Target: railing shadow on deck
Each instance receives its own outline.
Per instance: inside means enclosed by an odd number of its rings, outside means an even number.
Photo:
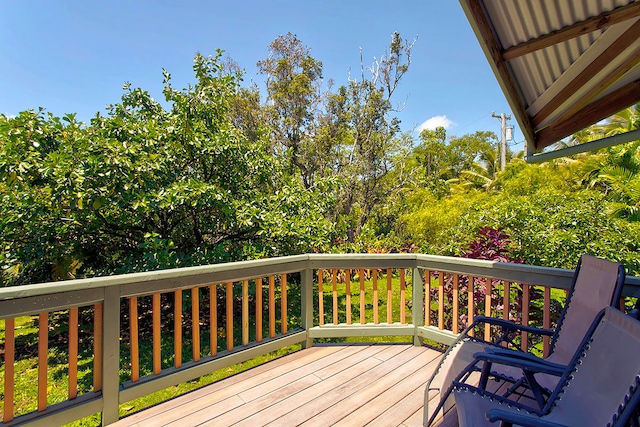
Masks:
[[[309,254],[286,257],[50,283],[0,289],[0,319],[4,320],[3,426],[24,423],[36,425],[62,425],[101,412],[103,426],[118,420],[118,405],[296,343],[312,347],[314,340],[403,336],[422,346],[424,339],[447,346],[474,315],[493,315],[548,328],[554,322],[555,302],[571,284],[572,270],[417,254]],[[640,278],[627,277],[624,295],[633,298],[640,296]],[[519,341],[522,348],[546,352],[549,342],[536,343],[524,334]],[[53,402],[49,390],[62,379],[66,390],[63,402]],[[29,374],[20,359],[37,357],[37,375]],[[24,397],[23,382],[37,382],[37,393]],[[21,334],[26,319],[33,324],[30,334]],[[65,331],[50,331],[50,324],[63,325]],[[485,329],[474,332],[489,337],[493,331]]]

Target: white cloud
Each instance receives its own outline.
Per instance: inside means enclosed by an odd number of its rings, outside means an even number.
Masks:
[[[445,116],[447,115],[441,115],[432,117],[425,121],[416,128],[416,131],[419,133],[426,129],[434,130],[438,127],[443,127],[448,130],[452,125],[456,124]]]

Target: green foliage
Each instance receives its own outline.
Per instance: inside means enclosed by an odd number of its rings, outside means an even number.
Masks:
[[[495,189],[499,189],[505,194],[516,196],[521,196],[534,195],[538,192],[547,189],[561,190],[566,183],[554,167],[554,165],[549,163],[541,165],[534,165],[528,164],[522,160],[517,159],[508,163],[504,171],[497,176],[494,185]]]
[[[421,145],[416,150],[416,155],[426,171],[424,171],[427,184],[433,185],[434,182],[446,174],[447,170],[445,156],[446,158],[446,131],[443,127],[439,127],[434,130],[425,129],[420,134]]]
[[[458,249],[463,246],[457,239],[458,233],[463,234],[467,231],[461,217],[465,211],[486,196],[482,193],[475,191],[464,193],[455,193],[448,197],[439,198],[427,189],[415,190],[407,199],[407,211],[401,216],[401,220],[405,225],[407,236],[411,236],[413,242],[424,252],[438,254],[458,255]]]
[[[455,185],[461,184],[464,189],[489,187],[496,173],[496,136],[491,132],[477,132],[459,137],[453,137],[447,140],[446,130],[441,126],[434,130],[424,129],[419,135],[420,143],[413,151],[418,163],[424,168],[424,179],[425,185],[441,197],[449,190],[449,186],[443,186],[444,182]]]
[[[588,193],[572,196],[567,195],[563,200],[548,199],[550,205],[556,202],[565,203],[564,210],[555,209],[545,222],[548,226],[549,233],[545,233],[543,226],[537,227],[542,232],[538,235],[532,234],[527,241],[523,241],[522,248],[527,251],[527,261],[531,260],[540,265],[559,266],[568,267],[575,263],[576,255],[580,253],[588,253],[624,263],[630,274],[637,273],[640,269],[640,258],[638,254],[638,240],[640,228],[636,225],[611,217],[599,197]],[[556,229],[555,224],[561,225]],[[554,209],[549,205],[547,209]]]
[[[164,70],[163,102],[155,101],[147,91],[125,84],[121,101],[84,125],[71,113],[59,119],[42,110],[26,111],[13,118],[0,115],[0,255],[2,284],[18,284],[281,255],[311,251],[420,251],[459,256],[475,233],[486,227],[503,228],[515,242],[508,256],[533,264],[572,267],[583,251],[623,261],[630,271],[638,271],[637,243],[640,214],[640,141],[539,165],[529,165],[507,153],[510,160],[505,170],[498,172],[496,136],[489,131],[448,138],[444,128],[423,131],[417,139],[412,133],[401,133],[391,98],[410,65],[412,44],[394,33],[387,51],[369,67],[361,66],[361,75],[330,92],[331,84],[323,88],[322,64],[294,34],[277,37],[269,46],[269,57],[257,63],[266,80],[266,100],[255,83],[242,88],[242,69],[219,51],[214,57],[194,56],[195,83],[179,90],[173,87],[170,74]],[[638,127],[637,105],[573,137],[573,143]]]
[[[521,259],[528,264],[568,268],[573,268],[581,254],[587,253],[622,262],[630,273],[640,271],[640,257],[638,253],[640,227],[627,216],[620,217],[611,214],[616,203],[612,202],[614,192],[606,193],[580,183],[581,168],[573,162],[560,162],[533,166],[517,160],[510,163],[505,171],[497,176],[494,185],[496,191],[459,191],[439,199],[427,190],[416,192],[415,198],[409,200],[408,214],[401,216],[409,235],[418,236],[415,240],[422,251],[440,254],[460,255],[460,250],[470,243],[470,236],[485,227],[502,228],[510,235],[513,243],[508,257]],[[623,186],[627,192],[633,191],[633,186]]]
[[[286,157],[290,172],[298,170],[306,187],[313,186],[315,176],[322,164],[313,136],[316,125],[314,118],[321,97],[320,90],[322,82],[322,63],[311,56],[310,51],[293,33],[277,37],[269,46],[270,53],[267,59],[258,61],[257,65],[261,73],[266,75],[266,87],[269,103],[265,108],[269,118],[272,132],[272,149]]]
[[[170,75],[165,70],[165,101],[172,106],[167,111],[144,90],[126,85],[121,103],[110,106],[108,116],[96,115],[88,126],[78,122],[72,115],[59,119],[43,112],[25,111],[15,118],[2,118],[0,163],[2,208],[1,216],[4,282],[13,284],[118,272],[137,271],[304,252],[328,243],[333,229],[323,214],[332,202],[319,188],[306,190],[284,172],[284,164],[269,155],[264,139],[250,140],[234,126],[229,112],[237,93],[240,76],[221,72],[220,51],[216,57],[195,56],[194,63],[195,85],[182,90],[172,88]]]
[[[370,76],[365,78],[365,69],[363,64],[361,78],[350,80],[348,84],[340,87],[336,93],[330,96],[327,106],[327,119],[325,127],[328,134],[334,136],[334,149],[337,154],[333,172],[339,179],[340,187],[338,191],[339,204],[333,218],[342,223],[346,241],[354,243],[368,221],[379,219],[384,215],[381,211],[395,194],[395,190],[403,185],[406,175],[390,173],[395,170],[403,172],[407,149],[413,142],[404,135],[399,135],[399,120],[392,116],[393,110],[391,98],[401,79],[410,66],[412,43],[401,39],[399,33],[394,33],[388,51],[369,70]]]
[[[503,197],[498,200],[494,198],[488,202],[468,212],[464,220],[469,223],[484,224],[491,226],[501,225],[509,232],[516,243],[513,253],[527,264],[542,265],[554,267],[573,268],[581,253],[588,253],[610,259],[623,261],[628,267],[638,266],[637,246],[638,228],[610,217],[600,195],[586,190],[562,194],[550,191],[539,192],[533,197]]]

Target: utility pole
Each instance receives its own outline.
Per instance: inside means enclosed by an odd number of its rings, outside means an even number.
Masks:
[[[506,121],[511,120],[511,116],[503,113],[499,116],[492,112],[492,117],[500,119],[501,123],[501,138],[500,153],[501,165],[500,170],[504,170],[506,167],[506,152],[507,130]]]

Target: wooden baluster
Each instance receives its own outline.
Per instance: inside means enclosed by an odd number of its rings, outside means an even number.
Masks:
[[[406,285],[405,272],[404,268],[399,269],[400,281],[400,321],[402,324],[406,324]]]
[[[269,329],[270,337],[274,339],[275,335],[275,280],[274,276],[269,276],[269,308]]]
[[[178,290],[174,292],[174,368],[180,368],[182,361],[182,351],[183,341],[182,336],[183,314],[183,299],[182,290]]]
[[[332,306],[333,312],[333,322],[336,326],[338,323],[338,306],[337,283],[337,270],[333,268],[332,273],[332,298],[333,308]]]
[[[131,297],[129,300],[129,319],[130,341],[131,372],[131,381],[134,382],[139,379],[139,327],[138,316],[137,297]]]
[[[230,282],[226,284],[226,346],[228,351],[233,350],[234,346],[233,316],[233,283]]]
[[[349,326],[352,322],[351,303],[351,295],[350,282],[351,270],[347,269],[349,270],[345,270],[345,275],[346,297],[346,322]]]
[[[74,307],[69,309],[69,349],[68,358],[69,362],[68,375],[68,397],[70,401],[76,398],[78,390],[77,383],[78,361],[78,308]]]
[[[249,303],[248,280],[244,280],[242,283],[242,343],[244,346],[248,345],[249,339]]]
[[[392,288],[392,272],[391,268],[386,270],[387,280],[387,323],[389,324],[393,323],[392,309],[393,305]]]
[[[467,313],[468,317],[467,322],[467,327],[473,323],[475,313],[474,312],[474,289],[475,281],[474,277],[470,275],[468,278],[468,283],[467,296],[468,300],[467,307]],[[468,335],[473,337],[475,333],[473,329],[468,331]]]
[[[359,272],[360,286],[360,324],[365,324],[366,320],[365,319],[365,281],[364,274],[365,270],[360,268]]]
[[[191,288],[192,310],[192,357],[195,362],[199,361],[201,356],[200,341],[200,335],[199,300],[199,288]]]
[[[452,294],[452,331],[455,335],[459,333],[459,275],[455,274],[454,276]]]
[[[15,318],[6,318],[5,323],[4,368],[4,385],[3,389],[4,395],[3,422],[8,423],[14,419],[14,411],[15,367]]]
[[[255,305],[256,311],[256,338],[257,342],[261,342],[263,337],[262,329],[263,325],[262,296],[262,282],[263,284],[262,278],[257,278],[255,284],[256,282],[256,307]]]
[[[378,285],[377,281],[378,277],[378,269],[372,270],[373,301],[373,310],[374,324],[379,324],[379,306]]]
[[[487,277],[485,279],[485,316],[490,317],[492,316],[491,298],[493,289],[493,282],[491,278]],[[484,337],[485,341],[491,341],[491,327],[489,323],[486,323],[485,326]]]
[[[522,325],[529,326],[529,306],[530,302],[529,285],[523,284],[522,287]],[[528,333],[523,331],[521,335],[521,347],[522,351],[528,351]]]
[[[287,287],[287,275],[282,273],[281,278],[281,330],[282,334],[286,334],[288,330],[288,318]]]
[[[217,355],[217,349],[218,345],[217,338],[217,330],[218,326],[217,321],[217,289],[215,284],[209,286],[210,298],[210,352],[211,356]]]
[[[37,410],[40,412],[45,410],[47,406],[47,387],[48,383],[47,379],[48,365],[48,313],[40,313],[39,316],[38,347],[38,399]]]
[[[93,375],[93,387],[94,391],[102,391],[102,368],[103,346],[103,304],[94,304],[94,352]]]
[[[550,316],[550,287],[544,287],[544,300],[543,323],[543,328],[549,330],[551,325]],[[546,357],[548,356],[550,347],[550,337],[546,335],[543,338],[543,356]]]
[[[323,273],[322,269],[318,269],[318,298],[319,320],[319,325],[324,325],[324,320],[323,289]]]
[[[425,270],[426,274],[425,275],[425,305],[424,310],[425,308],[425,326],[431,326],[431,319],[430,315],[431,307],[430,308],[431,302],[431,270]]]
[[[507,281],[503,281],[503,287],[504,285],[503,294],[503,319],[508,321],[510,318],[510,290],[511,282]],[[506,341],[501,344],[505,347],[508,347],[508,343]]]
[[[153,371],[155,375],[160,374],[161,370],[161,304],[160,306],[161,298],[160,292],[152,295],[152,314],[153,318],[152,322],[153,334]]]
[[[503,319],[506,320],[510,320],[509,311],[510,313],[510,290],[511,282],[507,281],[503,281],[504,286],[503,297]]]
[[[443,271],[439,272],[438,295],[439,300],[438,303],[438,328],[442,331],[444,328],[444,301],[445,297],[444,288],[444,282],[445,284],[444,277],[445,273]]]

